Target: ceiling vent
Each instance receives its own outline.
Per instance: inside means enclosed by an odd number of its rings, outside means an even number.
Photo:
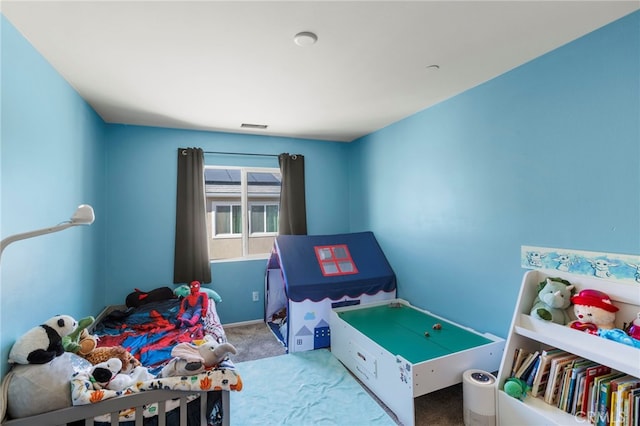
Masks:
[[[242,123],[241,126],[241,128],[255,129],[267,129],[268,126],[264,124],[258,124],[246,123]]]

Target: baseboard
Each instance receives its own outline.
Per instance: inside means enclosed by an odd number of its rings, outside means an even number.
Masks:
[[[252,325],[257,324],[264,323],[264,320],[260,319],[255,320],[245,321],[232,323],[224,324],[223,325],[224,328],[230,328],[242,326]]]

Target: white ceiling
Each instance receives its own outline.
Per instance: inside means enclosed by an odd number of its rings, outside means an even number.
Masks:
[[[2,0],[2,13],[107,122],[282,136],[350,142],[484,82],[640,8],[640,2],[634,1],[195,1],[54,1]],[[318,34],[317,44],[303,48],[292,42],[295,33],[308,30]],[[244,130],[241,123],[267,124],[267,130]]]

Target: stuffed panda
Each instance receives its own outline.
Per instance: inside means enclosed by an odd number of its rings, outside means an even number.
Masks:
[[[45,323],[33,328],[28,331],[15,342],[10,351],[8,359],[9,363],[25,364],[45,364],[64,353],[64,349],[61,338],[71,333],[77,328],[77,322],[73,317],[66,315],[59,315],[49,319]]]

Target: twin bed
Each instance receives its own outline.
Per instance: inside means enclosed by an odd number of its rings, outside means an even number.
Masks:
[[[229,392],[242,390],[242,380],[231,360],[222,361],[219,366],[196,375],[164,378],[157,378],[158,373],[173,357],[170,350],[178,344],[196,341],[209,335],[219,342],[226,342],[226,336],[217,314],[215,303],[210,298],[206,315],[193,326],[176,324],[180,309],[180,299],[171,298],[152,302],[133,308],[122,306],[110,306],[98,316],[91,332],[99,337],[98,347],[124,346],[143,365],[154,378],[142,382],[121,392],[104,389],[95,389],[83,369],[70,381],[70,406],[38,414],[7,420],[1,424],[9,426],[35,425],[59,425],[63,424],[99,426],[108,425],[206,425],[218,426],[230,424]],[[5,388],[9,415],[12,415],[12,382],[21,383],[14,376]],[[35,366],[30,365],[13,367],[18,372]],[[39,404],[39,395],[33,394],[33,404]],[[64,354],[61,358],[73,354]]]

